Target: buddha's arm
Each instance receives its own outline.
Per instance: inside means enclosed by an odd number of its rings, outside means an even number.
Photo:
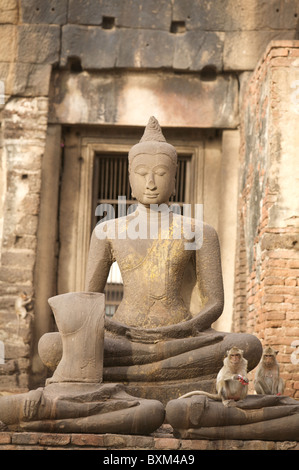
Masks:
[[[202,247],[196,251],[195,255],[196,259],[196,274],[200,289],[204,306],[195,318],[196,327],[200,330],[210,328],[211,324],[217,320],[223,311],[224,303],[224,296],[220,249],[218,237],[214,228],[208,225],[204,225],[203,232],[203,240]]]
[[[112,256],[110,244],[109,240],[105,239],[99,239],[96,235],[94,229],[91,239],[88,259],[86,273],[85,287],[85,291],[92,292],[103,292],[105,287],[111,265],[113,261]]]

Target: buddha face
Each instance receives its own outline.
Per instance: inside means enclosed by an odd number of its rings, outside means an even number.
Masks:
[[[136,198],[138,202],[148,207],[149,205],[167,203],[170,197],[174,193],[175,187],[175,180],[176,168],[170,157],[165,154],[158,154],[152,155],[145,153],[137,155],[132,161],[130,171],[130,182],[132,190],[132,195]]]

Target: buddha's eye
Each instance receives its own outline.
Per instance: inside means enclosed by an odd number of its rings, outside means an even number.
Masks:
[[[166,171],[162,169],[159,169],[155,171],[155,174],[159,175],[157,176],[162,176],[166,174]]]
[[[142,167],[138,168],[135,171],[135,173],[139,175],[144,176],[147,174],[147,169]]]

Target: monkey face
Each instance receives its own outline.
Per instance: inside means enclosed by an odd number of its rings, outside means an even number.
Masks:
[[[236,364],[240,362],[241,356],[240,354],[230,354],[229,358],[231,363],[234,364]]]
[[[275,359],[273,355],[271,354],[265,354],[264,357],[264,361],[265,365],[269,366],[273,364]]]
[[[276,356],[277,352],[271,347],[267,347],[264,349],[263,358],[264,359],[262,359],[265,366],[270,367],[274,365],[276,361]]]

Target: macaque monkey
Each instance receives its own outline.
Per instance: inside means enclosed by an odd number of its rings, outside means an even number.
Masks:
[[[280,395],[283,393],[285,385],[283,380],[280,376],[279,365],[276,358],[277,352],[271,347],[264,348],[262,357],[257,369],[255,376],[254,384],[255,390],[257,394],[268,395]]]
[[[195,395],[204,395],[215,400],[220,401],[226,406],[234,405],[236,401],[244,399],[247,395],[248,391],[247,366],[248,362],[243,356],[243,350],[236,347],[234,347],[227,351],[227,356],[224,358],[223,365],[218,374],[216,380],[216,386],[217,394],[211,394],[204,391],[195,391],[187,393],[179,398],[186,398]]]
[[[32,302],[33,298],[32,297],[27,295],[25,292],[21,292],[17,297],[15,301],[15,310],[18,320],[18,334],[19,332],[20,319],[25,319],[29,313],[30,316],[31,315],[33,314],[29,311],[32,309]]]

